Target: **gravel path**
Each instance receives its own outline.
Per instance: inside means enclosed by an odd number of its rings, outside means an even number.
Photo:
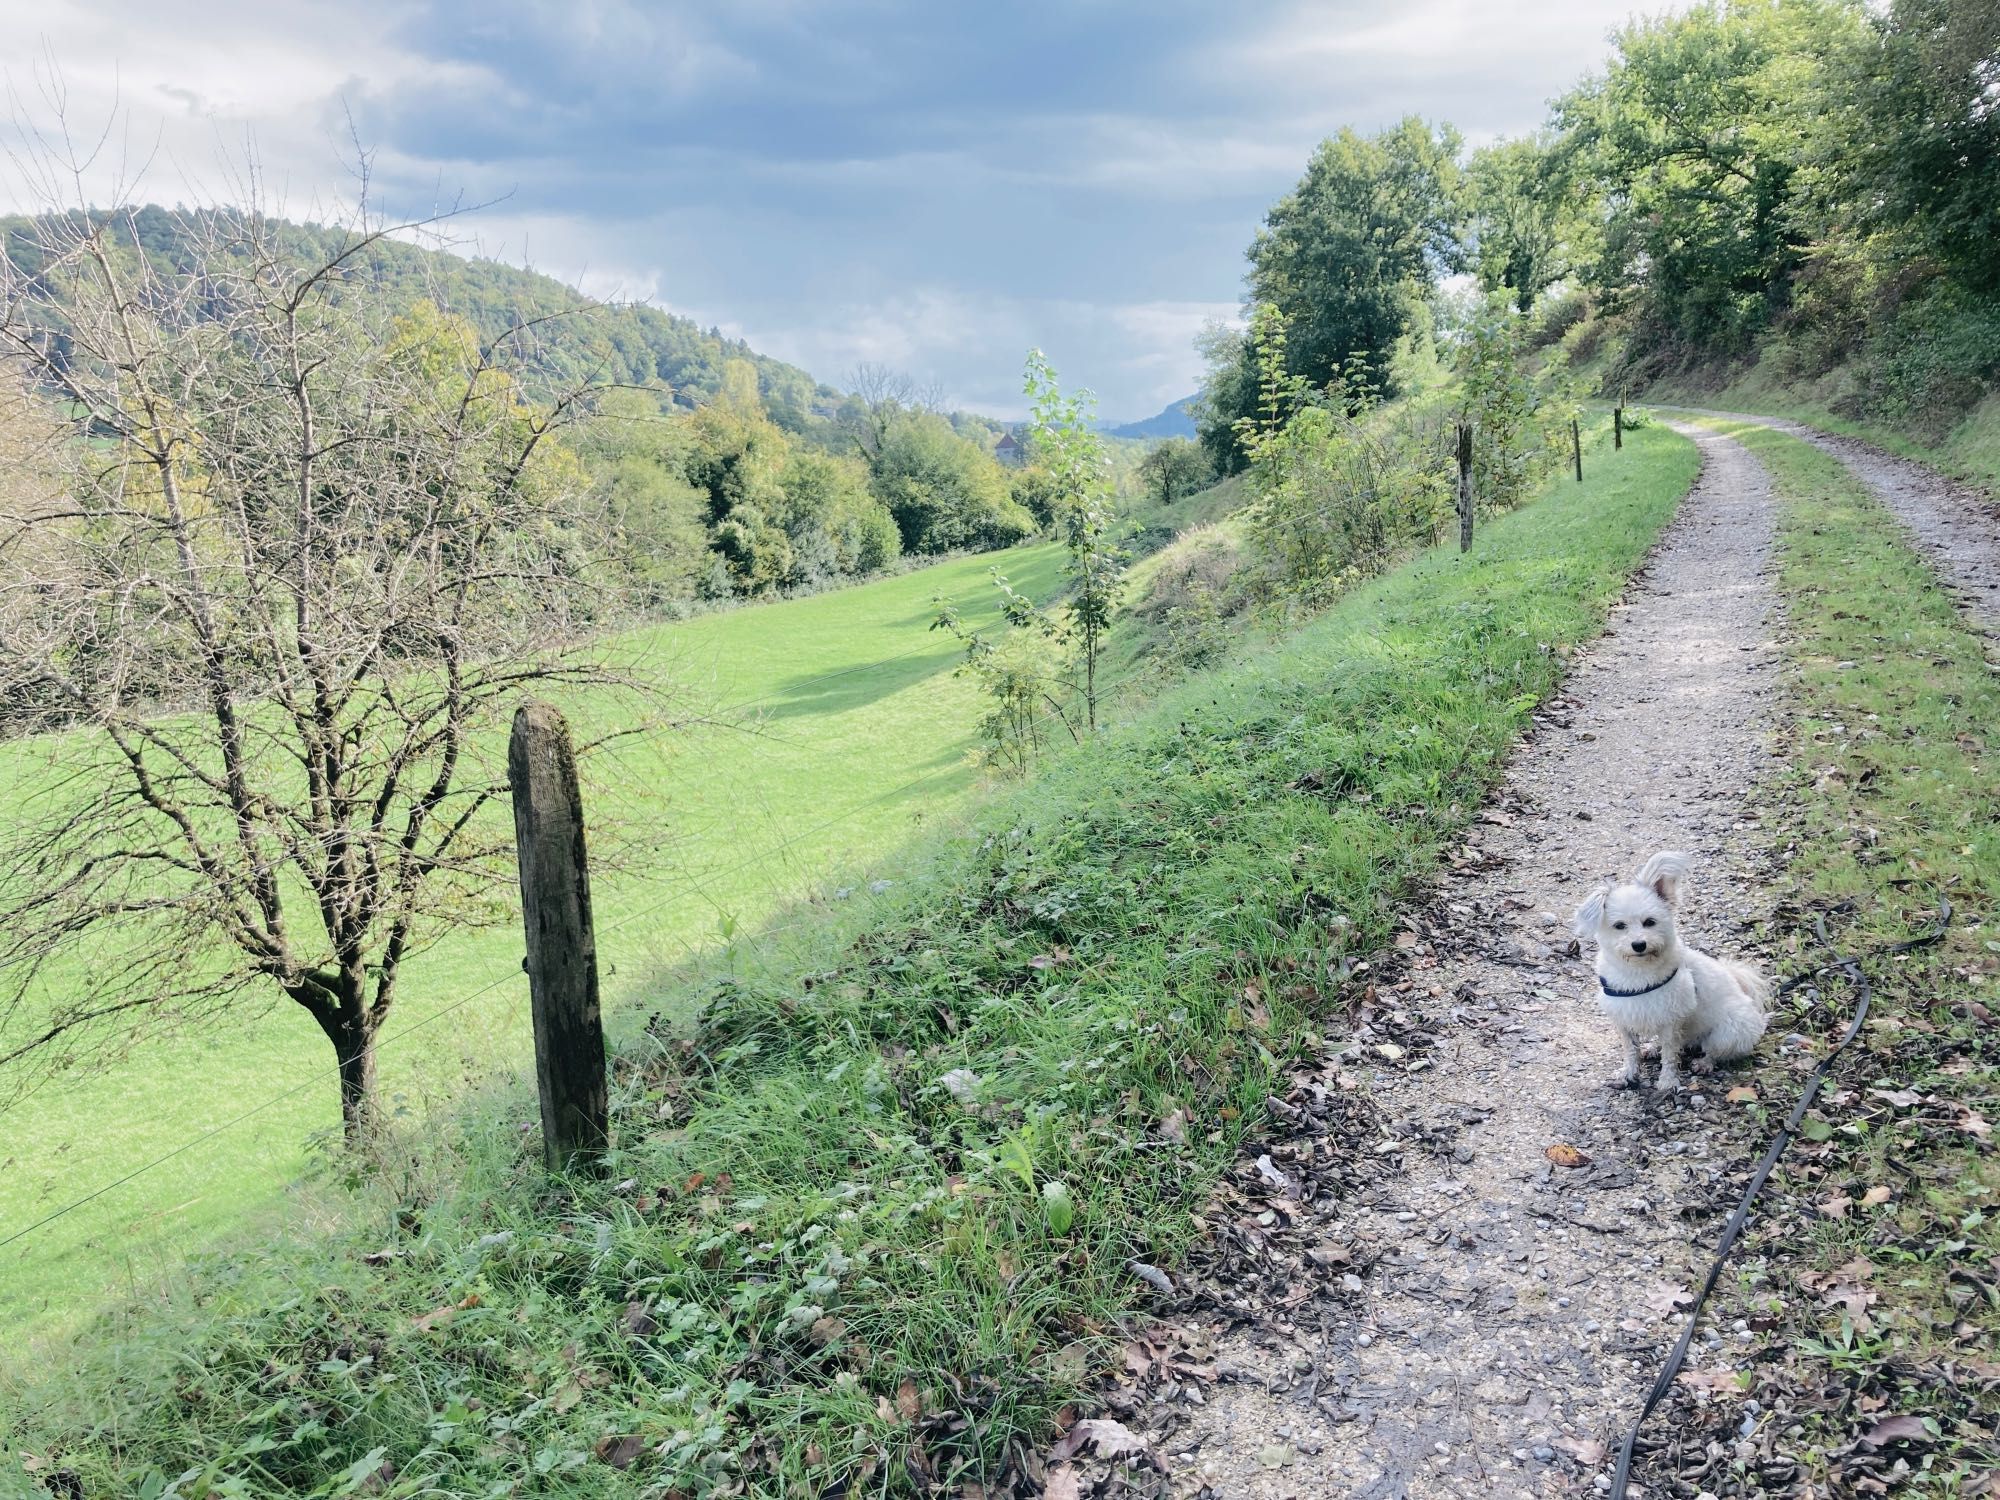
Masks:
[[[2000,636],[2000,504],[1964,485],[1957,484],[1924,465],[1891,454],[1858,439],[1826,433],[1789,420],[1745,414],[1712,413],[1735,420],[1769,427],[1802,439],[1839,459],[1902,521],[1920,552],[1961,600],[1970,615],[1989,636]]]
[[[1406,1170],[1308,1229],[1353,1257],[1338,1312],[1288,1338],[1270,1324],[1216,1341],[1220,1379],[1166,1453],[1177,1493],[1256,1497],[1519,1497],[1592,1492],[1681,1318],[1675,1307],[1702,1261],[1700,1218],[1728,1153],[1710,1142],[1707,1120],[1720,1105],[1700,1081],[1662,1109],[1608,1086],[1620,1064],[1616,1035],[1597,1009],[1588,957],[1569,957],[1568,915],[1590,886],[1666,846],[1696,854],[1691,931],[1704,946],[1734,951],[1759,905],[1765,836],[1745,804],[1768,760],[1776,611],[1768,574],[1773,518],[1764,472],[1739,444],[1693,428],[1706,467],[1644,576],[1517,758],[1479,838],[1483,869],[1451,884],[1419,930],[1405,1000],[1436,1041],[1414,1064],[1396,1048],[1354,1044],[1327,1065],[1329,1081],[1366,1093],[1405,1139],[1447,1144],[1405,1154]],[[1566,1170],[1544,1156],[1556,1142],[1579,1147],[1591,1164]]]

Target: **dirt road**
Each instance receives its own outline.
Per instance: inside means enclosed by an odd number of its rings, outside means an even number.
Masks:
[[[1670,846],[1696,855],[1692,934],[1704,947],[1737,952],[1759,907],[1765,835],[1748,803],[1767,758],[1776,660],[1770,562],[1774,508],[1762,469],[1738,444],[1692,428],[1706,467],[1641,580],[1515,762],[1481,835],[1482,869],[1450,884],[1418,935],[1403,1003],[1436,1044],[1421,1052],[1371,1041],[1367,1028],[1325,1065],[1329,1086],[1364,1091],[1386,1125],[1381,1149],[1404,1164],[1363,1201],[1335,1201],[1300,1226],[1348,1270],[1337,1317],[1231,1333],[1216,1346],[1225,1377],[1167,1449],[1177,1491],[1227,1496],[1500,1497],[1587,1493],[1608,1484],[1606,1459],[1680,1325],[1678,1307],[1702,1259],[1702,1238],[1686,1216],[1718,1183],[1723,1153],[1708,1140],[1718,1089],[1700,1083],[1660,1109],[1644,1095],[1612,1089],[1619,1044],[1596,1005],[1588,954],[1569,958],[1569,914],[1591,886]],[[1556,1144],[1576,1147],[1589,1164],[1558,1167],[1545,1153]]]

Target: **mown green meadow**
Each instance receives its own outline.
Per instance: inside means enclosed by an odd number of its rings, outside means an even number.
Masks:
[[[623,1039],[615,1065],[613,1179],[552,1183],[537,1163],[529,1092],[502,1086],[451,1118],[424,1193],[398,1198],[391,1182],[358,1195],[338,1222],[207,1259],[165,1304],[121,1311],[83,1332],[71,1371],[0,1381],[1,1444],[102,1494],[339,1494],[898,1493],[986,1483],[1116,1356],[1114,1330],[1146,1293],[1129,1264],[1173,1265],[1200,1230],[1199,1211],[1285,1062],[1339,1027],[1346,959],[1374,952],[1471,819],[1571,647],[1591,637],[1696,474],[1694,447],[1663,427],[1642,427],[1613,458],[1598,425],[1584,485],[1558,477],[1535,503],[1486,525],[1470,557],[1439,547],[1356,590],[1291,635],[1192,676],[989,803],[948,836],[918,841],[880,898],[785,915],[782,937],[749,939],[646,996],[666,1022]]]
[[[956,804],[978,777],[967,761],[977,690],[952,674],[957,645],[929,628],[933,593],[953,593],[973,623],[998,619],[987,571],[997,566],[1040,597],[1056,587],[1058,549],[1040,545],[962,559],[840,591],[635,631],[606,643],[607,649],[674,684],[672,711],[704,722],[619,743],[595,770],[591,813],[634,847],[628,867],[599,870],[595,894],[608,998],[615,1009],[655,973],[754,925],[831,870],[867,866]],[[59,1080],[0,1117],[0,1239],[272,1098],[298,1091],[0,1251],[0,1346],[62,1330],[110,1298],[141,1291],[189,1251],[253,1217],[303,1210],[286,1188],[307,1164],[309,1142],[338,1127],[330,1049],[308,1017],[275,994],[215,1025],[148,1045],[107,1071]],[[383,1098],[406,1117],[430,1110],[527,1057],[528,1019],[517,927],[457,932],[414,960],[380,1055]],[[0,804],[76,751],[74,744],[48,739],[0,747]],[[585,723],[616,710],[587,696],[561,705]]]

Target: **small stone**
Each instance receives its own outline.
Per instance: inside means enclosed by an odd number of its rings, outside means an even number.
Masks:
[[[1364,1348],[1372,1346],[1373,1340],[1373,1335],[1368,1333],[1362,1333],[1357,1336],[1356,1342],[1359,1346]]]
[[[1546,1445],[1537,1445],[1532,1451],[1534,1458],[1543,1462],[1551,1462],[1555,1456],[1553,1448]]]

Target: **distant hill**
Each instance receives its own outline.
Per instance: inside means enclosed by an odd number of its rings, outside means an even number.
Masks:
[[[1170,404],[1158,414],[1143,420],[1110,427],[1106,429],[1109,435],[1124,438],[1146,439],[1172,437],[1194,438],[1198,433],[1190,408],[1197,396],[1191,395]]]
[[[676,406],[702,405],[720,390],[724,365],[733,360],[746,360],[756,368],[760,397],[775,423],[796,433],[834,410],[841,397],[799,368],[756,352],[748,344],[686,319],[637,302],[600,305],[589,317],[561,327],[538,351],[533,362],[556,384],[586,369],[602,380],[628,385],[666,385]],[[368,247],[352,264],[349,280],[381,299],[380,305],[392,315],[423,299],[470,320],[485,338],[496,338],[520,320],[580,302],[580,294],[555,278],[490,259],[468,257],[385,238]],[[148,205],[132,216],[140,250],[164,269],[185,264],[187,215]],[[0,215],[0,248],[26,270],[36,270],[32,220]],[[306,255],[329,253],[348,238],[342,231],[311,224],[285,224],[283,232]]]

